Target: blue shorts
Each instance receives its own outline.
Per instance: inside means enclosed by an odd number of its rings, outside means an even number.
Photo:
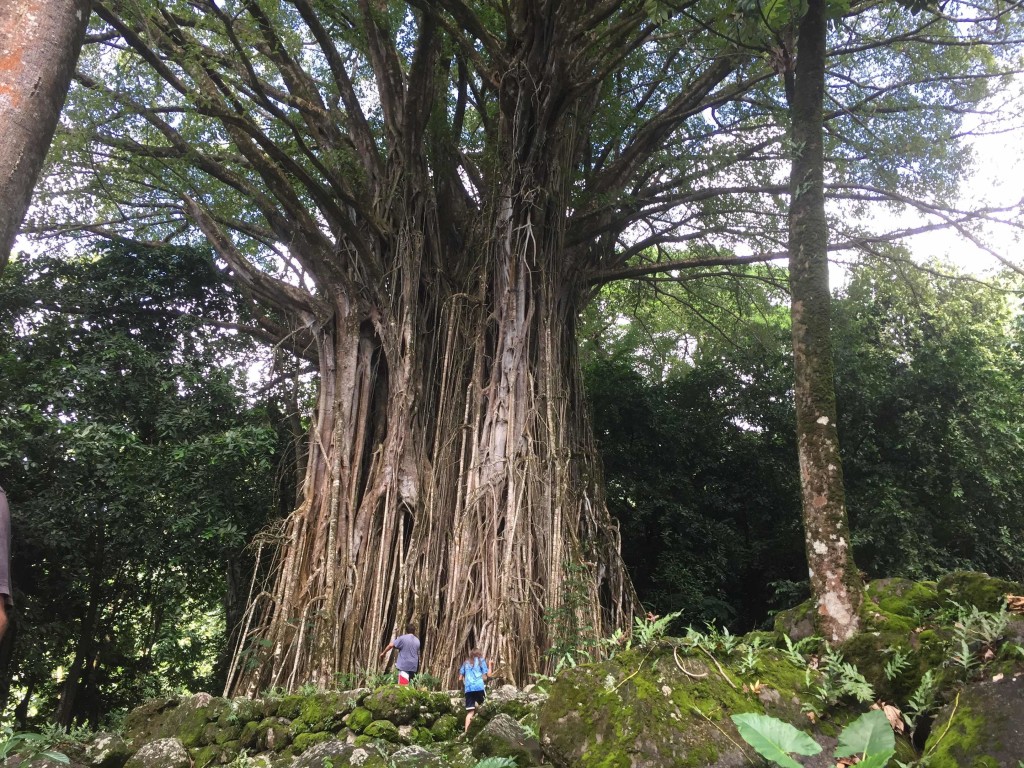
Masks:
[[[485,699],[485,690],[480,690],[478,691],[465,691],[465,708],[469,711],[475,710],[475,708],[483,704]]]

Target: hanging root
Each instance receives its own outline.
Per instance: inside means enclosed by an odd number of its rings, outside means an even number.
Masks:
[[[677,648],[673,646],[673,657],[678,668],[691,679],[701,679],[705,678],[709,675],[709,671],[702,674],[697,673],[693,673],[684,668],[677,654]]]

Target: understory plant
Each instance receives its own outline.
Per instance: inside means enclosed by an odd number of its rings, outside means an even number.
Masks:
[[[28,732],[16,732],[9,726],[3,728],[0,732],[0,763],[7,765],[14,756],[20,757],[22,763],[26,763],[36,758],[41,758],[62,764],[69,764],[70,760],[66,755],[58,751],[50,749],[50,740],[44,734]]]
[[[812,756],[822,752],[822,747],[808,735],[786,722],[767,715],[752,713],[745,713],[730,716],[742,738],[764,758],[783,768],[803,768],[790,755]],[[877,709],[862,715],[841,732],[834,756],[838,758],[854,757],[858,759],[857,765],[861,768],[883,768],[895,753],[895,737],[885,714]]]

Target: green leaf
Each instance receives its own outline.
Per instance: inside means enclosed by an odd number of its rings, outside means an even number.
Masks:
[[[811,738],[791,725],[773,717],[754,713],[744,713],[730,716],[742,736],[760,755],[784,768],[801,768],[800,764],[790,757],[789,752],[807,756],[818,754],[822,748]]]
[[[70,760],[68,756],[61,752],[50,750],[46,750],[39,753],[40,757],[47,759],[51,761],[63,764],[70,764]]]
[[[895,740],[892,728],[885,714],[880,710],[874,710],[866,713],[845,728],[839,737],[839,743],[835,753],[835,757],[845,757],[856,756],[862,758],[858,765],[867,768],[882,768],[895,752]]]

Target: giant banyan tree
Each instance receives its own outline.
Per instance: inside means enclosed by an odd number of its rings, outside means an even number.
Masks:
[[[694,244],[681,268],[730,262],[731,255],[714,249],[742,238],[758,252],[780,251],[785,241],[784,176],[778,176],[784,107],[778,92],[779,59],[731,34],[733,13],[720,3],[637,0],[99,0],[60,139],[61,173],[51,177],[52,206],[81,229],[101,236],[209,241],[233,284],[253,302],[255,333],[313,366],[317,386],[297,506],[267,544],[275,563],[268,583],[255,585],[227,686],[232,693],[333,682],[338,673],[378,668],[377,655],[397,628],[412,620],[424,642],[424,667],[445,677],[467,644],[479,645],[512,680],[543,668],[557,631],[592,639],[630,624],[636,601],[618,554],[618,531],[607,512],[577,364],[575,319],[602,282],[655,269],[635,260],[663,258],[659,246]],[[851,110],[832,118],[860,131],[853,114],[872,100],[850,91]],[[880,27],[850,20],[849,39]],[[920,119],[893,108],[878,120]],[[911,85],[893,83],[893,99]]]

